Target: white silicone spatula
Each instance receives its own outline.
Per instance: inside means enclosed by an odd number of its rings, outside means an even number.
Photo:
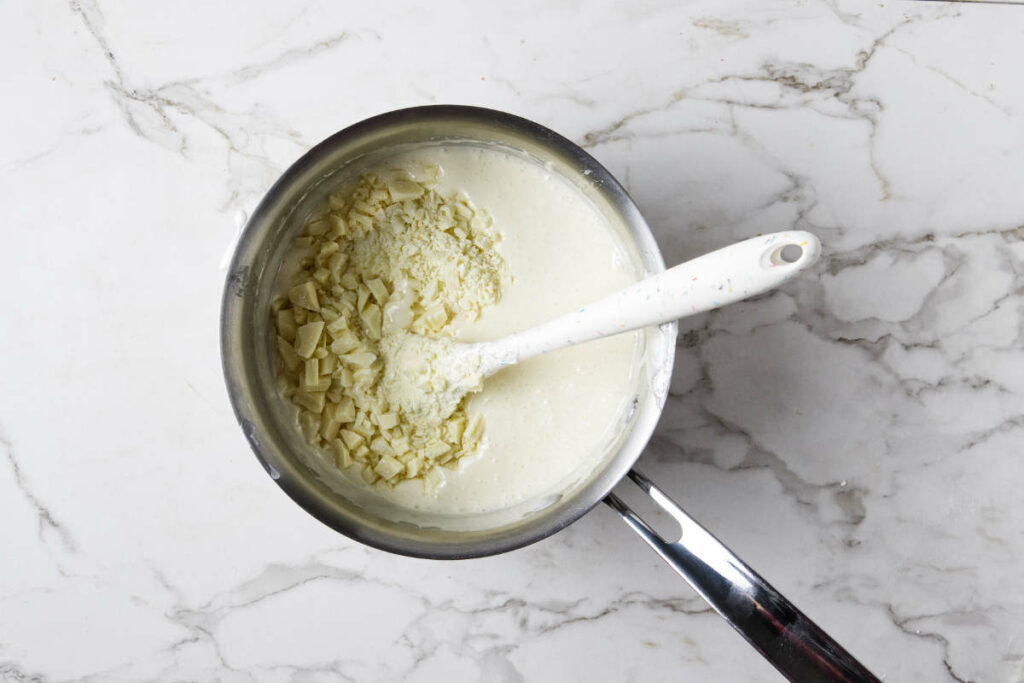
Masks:
[[[480,387],[480,381],[505,367],[554,350],[711,310],[773,289],[813,263],[820,255],[820,242],[814,235],[801,231],[789,231],[755,237],[701,256],[641,281],[623,290],[532,328],[495,341],[463,344],[408,335],[405,351],[415,344],[415,357],[430,366],[428,372],[405,372],[394,363],[392,378],[405,384],[396,400],[405,411],[420,412],[425,405],[441,406],[441,415],[450,414],[465,394]],[[426,384],[416,379],[430,376]]]

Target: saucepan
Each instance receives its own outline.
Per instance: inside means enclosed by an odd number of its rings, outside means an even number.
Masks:
[[[650,229],[624,188],[605,168],[577,145],[539,124],[502,112],[467,106],[428,106],[393,111],[354,124],[318,144],[287,170],[262,199],[241,234],[230,266],[222,304],[221,334],[222,360],[229,396],[243,432],[261,464],[287,495],[324,524],[363,544],[394,553],[433,559],[463,559],[503,553],[538,541],[571,524],[602,501],[617,511],[626,522],[786,677],[803,681],[877,680],[861,664],[672,501],[661,489],[633,468],[655,428],[667,395],[677,335],[676,322],[649,327],[642,332],[641,389],[612,449],[598,466],[574,479],[561,493],[495,513],[484,513],[457,524],[390,517],[339,489],[308,458],[308,447],[284,412],[275,382],[269,319],[277,272],[298,225],[324,197],[337,175],[376,155],[410,145],[442,143],[492,145],[527,156],[577,187],[621,234],[640,275],[657,274],[666,268]],[[679,524],[681,533],[665,539],[611,491],[627,477]]]

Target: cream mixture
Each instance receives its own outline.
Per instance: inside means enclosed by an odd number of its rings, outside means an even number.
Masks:
[[[504,369],[486,380],[481,391],[471,395],[463,405],[466,419],[482,433],[482,440],[467,443],[467,456],[434,469],[429,486],[420,478],[392,477],[388,486],[376,485],[373,493],[404,508],[444,515],[489,512],[556,492],[598,464],[611,445],[636,394],[637,332],[566,348]],[[619,240],[600,213],[583,194],[546,168],[499,149],[462,145],[418,148],[387,159],[382,168],[405,171],[411,179],[430,183],[439,195],[466,197],[488,217],[498,235],[494,247],[503,262],[504,282],[496,304],[483,307],[479,315],[455,316],[445,328],[456,342],[490,341],[524,330],[627,286],[638,278]],[[412,361],[398,372],[415,369]],[[344,471],[350,477],[357,475],[352,467]]]
[[[381,493],[402,505],[435,512],[457,513],[496,510],[557,490],[578,469],[596,465],[614,437],[636,393],[637,332],[567,348],[506,368],[486,380],[481,392],[470,397],[466,413],[483,415],[486,428],[482,452],[462,464],[458,472],[447,472],[445,484],[431,495],[411,480]],[[498,248],[513,279],[497,304],[484,310],[478,321],[458,326],[457,342],[489,341],[532,327],[636,282],[636,272],[606,220],[579,191],[545,168],[501,151],[463,145],[415,151],[390,162],[414,173],[424,165],[438,165],[443,171],[439,184],[441,193],[462,191],[489,213],[502,237]]]

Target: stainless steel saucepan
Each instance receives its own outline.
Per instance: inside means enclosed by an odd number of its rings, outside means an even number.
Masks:
[[[498,111],[465,106],[429,106],[394,111],[354,124],[320,143],[289,168],[260,202],[242,233],[231,264],[223,298],[221,326],[222,359],[228,390],[238,421],[255,454],[268,473],[288,495],[312,515],[335,530],[369,546],[405,555],[437,559],[473,558],[501,553],[533,543],[573,523],[602,500],[620,513],[625,521],[787,678],[802,681],[873,681],[878,679],[633,467],[649,440],[666,400],[678,328],[674,322],[643,331],[641,383],[635,406],[605,460],[592,471],[579,474],[560,494],[524,502],[515,509],[460,518],[457,524],[436,517],[399,521],[360,499],[358,492],[341,490],[310,462],[308,448],[284,411],[275,383],[269,312],[278,270],[298,226],[320,205],[336,178],[392,150],[418,144],[471,144],[501,147],[523,154],[575,185],[605,216],[629,248],[639,276],[663,272],[664,264],[656,242],[632,199],[608,171],[577,145],[536,123]],[[626,475],[681,525],[681,537],[664,539],[611,491]]]

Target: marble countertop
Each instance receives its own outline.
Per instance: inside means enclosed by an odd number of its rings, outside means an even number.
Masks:
[[[672,263],[759,232],[796,228],[818,233],[826,250],[815,270],[769,296],[683,321],[670,400],[641,466],[668,492],[886,681],[1024,681],[1024,352],[1021,347],[1024,251],[1024,7],[896,1],[507,3],[196,3],[75,1],[0,4],[0,67],[7,96],[0,111],[0,197],[3,209],[0,329],[0,681],[529,681],[776,680],[778,676],[606,507],[599,507],[562,533],[507,556],[448,563],[408,559],[363,548],[319,524],[285,497],[254,460],[228,407],[219,361],[218,318],[226,255],[241,221],[279,174],[314,143],[346,125],[382,111],[430,102],[490,106],[540,121],[583,145],[627,184]]]

